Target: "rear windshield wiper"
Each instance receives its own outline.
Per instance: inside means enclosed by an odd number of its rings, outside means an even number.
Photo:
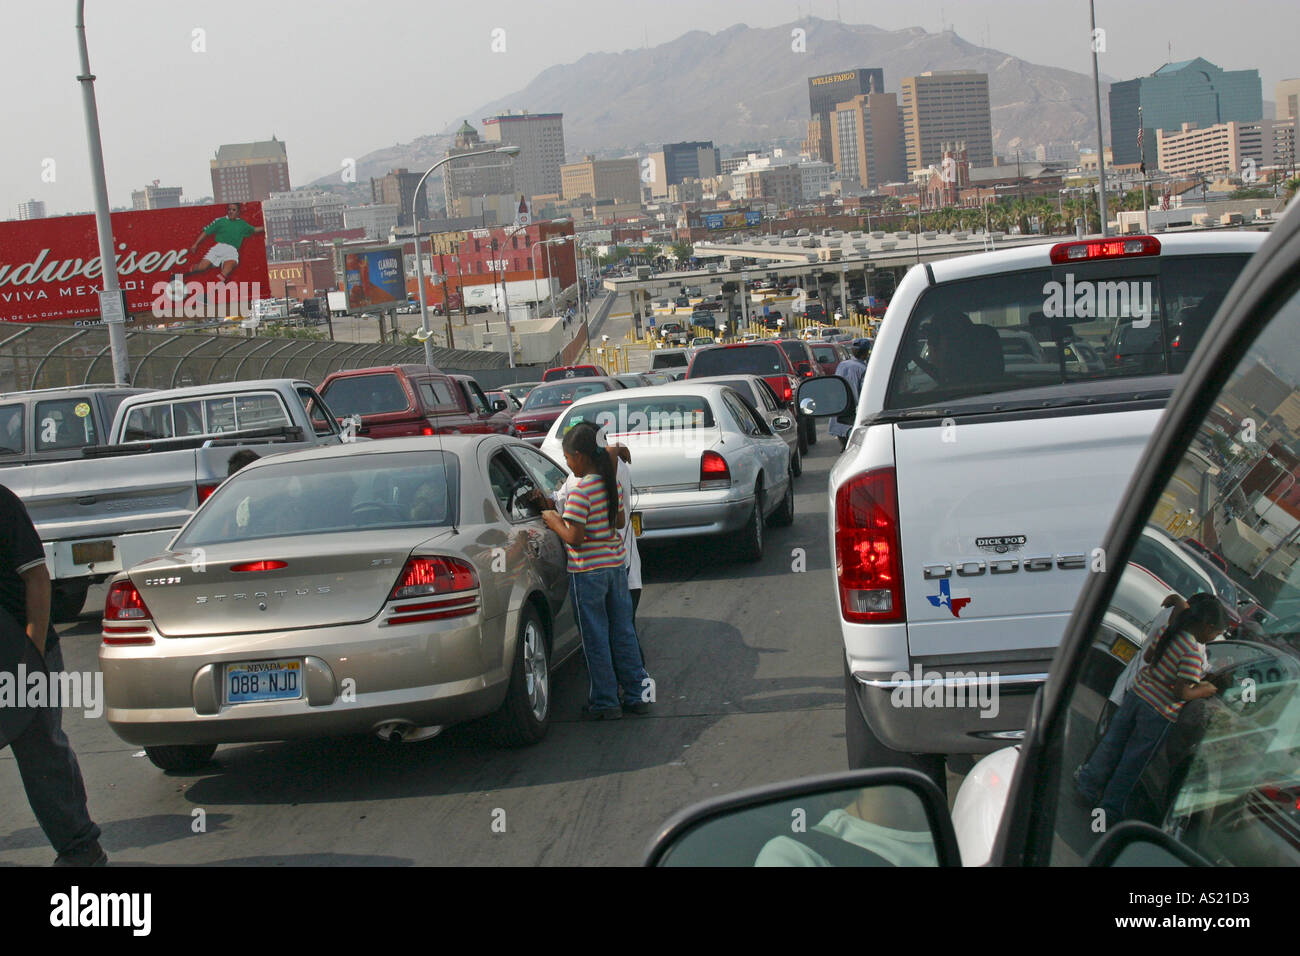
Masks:
[[[865,425],[949,418],[975,417],[985,415],[1115,404],[1128,404],[1138,402],[1167,401],[1173,389],[1169,387],[1128,393],[1094,394],[1043,399],[1029,399],[994,401],[972,405],[936,406],[885,410],[868,417],[861,424]]]

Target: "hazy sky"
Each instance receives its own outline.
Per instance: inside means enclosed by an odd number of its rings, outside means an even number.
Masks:
[[[1090,72],[1087,0],[599,0],[499,0],[487,4],[433,0],[231,0],[203,3],[168,0],[87,0],[87,27],[112,205],[129,205],[130,191],[154,180],[183,187],[189,201],[212,193],[207,163],[220,144],[278,137],[287,142],[292,181],[297,186],[339,168],[342,159],[441,130],[454,117],[527,84],[541,70],[597,52],[660,44],[694,28],[714,33],[736,23],[768,28],[811,16],[894,29],[917,26],[936,32],[945,24],[967,40],[1039,63]],[[90,209],[92,202],[79,86],[73,0],[0,0],[9,26],[0,71],[4,108],[0,219],[15,217],[19,201],[45,199],[50,215]],[[1119,79],[1146,74],[1167,61],[1170,42],[1174,60],[1201,55],[1227,69],[1259,68],[1267,101],[1277,80],[1300,74],[1295,52],[1296,0],[1097,0],[1098,26],[1108,30],[1102,72]],[[493,30],[504,30],[505,52],[491,52]],[[549,109],[551,104],[518,103],[518,108]]]

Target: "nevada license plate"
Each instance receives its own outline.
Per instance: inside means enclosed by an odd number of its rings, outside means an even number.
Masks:
[[[72,558],[74,564],[86,564],[95,562],[112,561],[114,554],[114,546],[111,540],[72,543]]]
[[[1135,655],[1137,648],[1134,644],[1122,637],[1117,637],[1113,643],[1111,649],[1114,655],[1127,663],[1131,661]]]
[[[251,702],[298,699],[302,697],[302,661],[295,659],[226,664],[225,675],[226,703],[231,704]]]
[[[635,538],[641,536],[642,532],[642,517],[641,513],[634,512],[632,516],[633,529]]]

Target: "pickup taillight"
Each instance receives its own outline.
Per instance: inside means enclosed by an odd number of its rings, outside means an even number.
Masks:
[[[835,504],[835,546],[837,579],[843,619],[855,624],[905,621],[901,561],[899,545],[896,477],[894,468],[884,468],[855,476],[837,489]]]
[[[220,482],[202,482],[197,484],[197,492],[198,504],[203,504],[217,489],[220,485]]]
[[[107,595],[102,625],[102,642],[107,645],[152,645],[154,641],[151,635],[151,613],[133,583],[129,579],[113,583]]]
[[[382,622],[386,626],[467,616],[476,612],[480,607],[478,574],[472,565],[460,559],[444,556],[413,557],[408,560],[390,595],[389,602],[404,602],[390,607],[390,615]]]

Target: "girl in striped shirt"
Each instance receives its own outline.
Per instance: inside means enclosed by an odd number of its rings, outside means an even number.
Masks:
[[[620,530],[626,521],[614,463],[607,451],[598,446],[596,426],[583,421],[566,432],[562,445],[567,465],[578,481],[566,497],[562,515],[553,510],[543,511],[543,520],[565,542],[572,595],[577,612],[589,674],[589,700],[584,716],[590,719],[618,719],[626,711],[645,714],[654,698],[654,686],[643,667],[633,622],[633,609],[627,581],[626,556]]]
[[[1139,672],[1091,758],[1073,774],[1078,796],[1090,805],[1103,808],[1107,827],[1123,820],[1128,799],[1150,759],[1173,726],[1186,702],[1211,697],[1218,691],[1214,684],[1201,680],[1208,664],[1203,646],[1216,638],[1225,628],[1228,615],[1214,594],[1198,593],[1174,613],[1164,631],[1144,653],[1145,666]]]

